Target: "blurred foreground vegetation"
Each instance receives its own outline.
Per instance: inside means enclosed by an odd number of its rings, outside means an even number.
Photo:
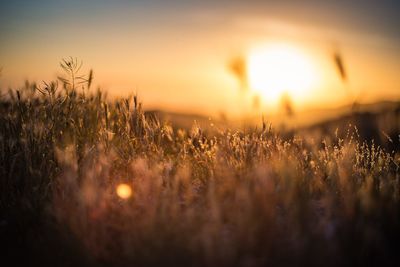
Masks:
[[[101,90],[90,90],[92,72],[87,76],[76,75],[78,67],[72,60],[61,63],[67,75],[54,82],[39,86],[27,83],[24,89],[11,91],[2,97],[0,106],[0,236],[4,255],[17,263],[45,266],[252,266],[321,265],[326,266],[353,265],[398,265],[400,261],[397,246],[400,239],[400,191],[399,149],[387,152],[372,140],[361,140],[357,128],[347,128],[343,135],[332,133],[321,137],[322,143],[316,143],[306,136],[282,137],[264,122],[258,128],[247,132],[221,130],[211,135],[194,125],[191,130],[177,130],[152,115],[146,115],[136,97],[110,101]],[[117,197],[116,188],[121,182],[132,187],[132,196],[126,200]]]

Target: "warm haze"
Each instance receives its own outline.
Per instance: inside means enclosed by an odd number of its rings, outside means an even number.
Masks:
[[[266,0],[169,0],[0,0],[0,266],[170,267],[363,266],[400,266],[399,242],[400,235],[400,2],[393,0],[284,0],[280,1]]]
[[[400,96],[400,35],[396,25],[400,24],[397,12],[399,5],[396,1],[345,1],[245,1],[204,1],[200,4],[194,1],[64,1],[1,1],[1,18],[0,65],[2,69],[0,85],[3,89],[13,86],[22,86],[24,79],[39,82],[52,79],[58,74],[57,66],[60,59],[70,56],[83,60],[86,69],[93,68],[95,75],[94,83],[108,90],[110,95],[126,95],[137,92],[146,103],[146,108],[213,115],[223,113],[230,117],[236,117],[244,114],[277,112],[283,93],[288,94],[297,110],[343,106],[352,102],[369,103],[381,100],[398,100]],[[246,65],[248,85],[245,92],[241,92],[241,84],[229,69],[229,62],[235,57],[242,57]],[[332,57],[337,51],[342,57],[349,80],[343,84]],[[259,96],[259,108],[255,111],[252,104],[254,96]]]

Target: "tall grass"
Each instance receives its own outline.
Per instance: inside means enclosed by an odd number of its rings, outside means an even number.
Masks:
[[[62,62],[68,76],[60,77],[61,87],[56,81],[39,86],[27,83],[23,89],[12,91],[1,101],[0,130],[0,170],[1,174],[0,201],[2,232],[9,244],[9,251],[37,252],[36,263],[69,265],[55,256],[61,249],[66,259],[74,258],[79,265],[141,266],[238,266],[301,265],[397,265],[399,261],[396,246],[400,237],[399,172],[400,156],[394,152],[388,153],[373,143],[362,142],[357,135],[357,129],[350,129],[345,136],[327,136],[325,143],[313,144],[306,135],[284,139],[264,124],[261,128],[244,133],[225,130],[211,136],[195,125],[191,130],[174,131],[170,125],[160,122],[156,117],[146,115],[136,96],[110,101],[101,90],[89,91],[93,73],[80,77],[75,70],[80,66],[71,59]],[[132,196],[127,199],[118,198],[116,188],[122,182],[132,188]]]

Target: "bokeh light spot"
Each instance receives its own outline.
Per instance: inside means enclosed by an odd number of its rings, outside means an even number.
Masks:
[[[131,197],[132,195],[132,189],[130,185],[123,183],[122,183],[118,185],[116,189],[116,192],[119,197],[123,199],[127,199]]]

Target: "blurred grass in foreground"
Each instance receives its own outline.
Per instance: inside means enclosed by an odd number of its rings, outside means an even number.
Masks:
[[[350,128],[343,136],[327,135],[322,143],[314,144],[307,141],[307,136],[281,137],[265,124],[258,129],[245,132],[225,130],[209,135],[195,125],[189,130],[175,130],[169,125],[161,122],[154,116],[145,114],[136,96],[110,102],[101,90],[89,91],[93,76],[79,76],[74,70],[80,66],[71,60],[62,62],[68,76],[40,87],[27,83],[23,90],[12,91],[0,101],[0,167],[1,177],[0,198],[2,251],[15,261],[27,261],[30,265],[185,266],[351,265],[398,265],[399,259],[396,247],[400,239],[399,171],[400,157],[398,150],[389,153],[373,143],[359,140],[356,128]]]

